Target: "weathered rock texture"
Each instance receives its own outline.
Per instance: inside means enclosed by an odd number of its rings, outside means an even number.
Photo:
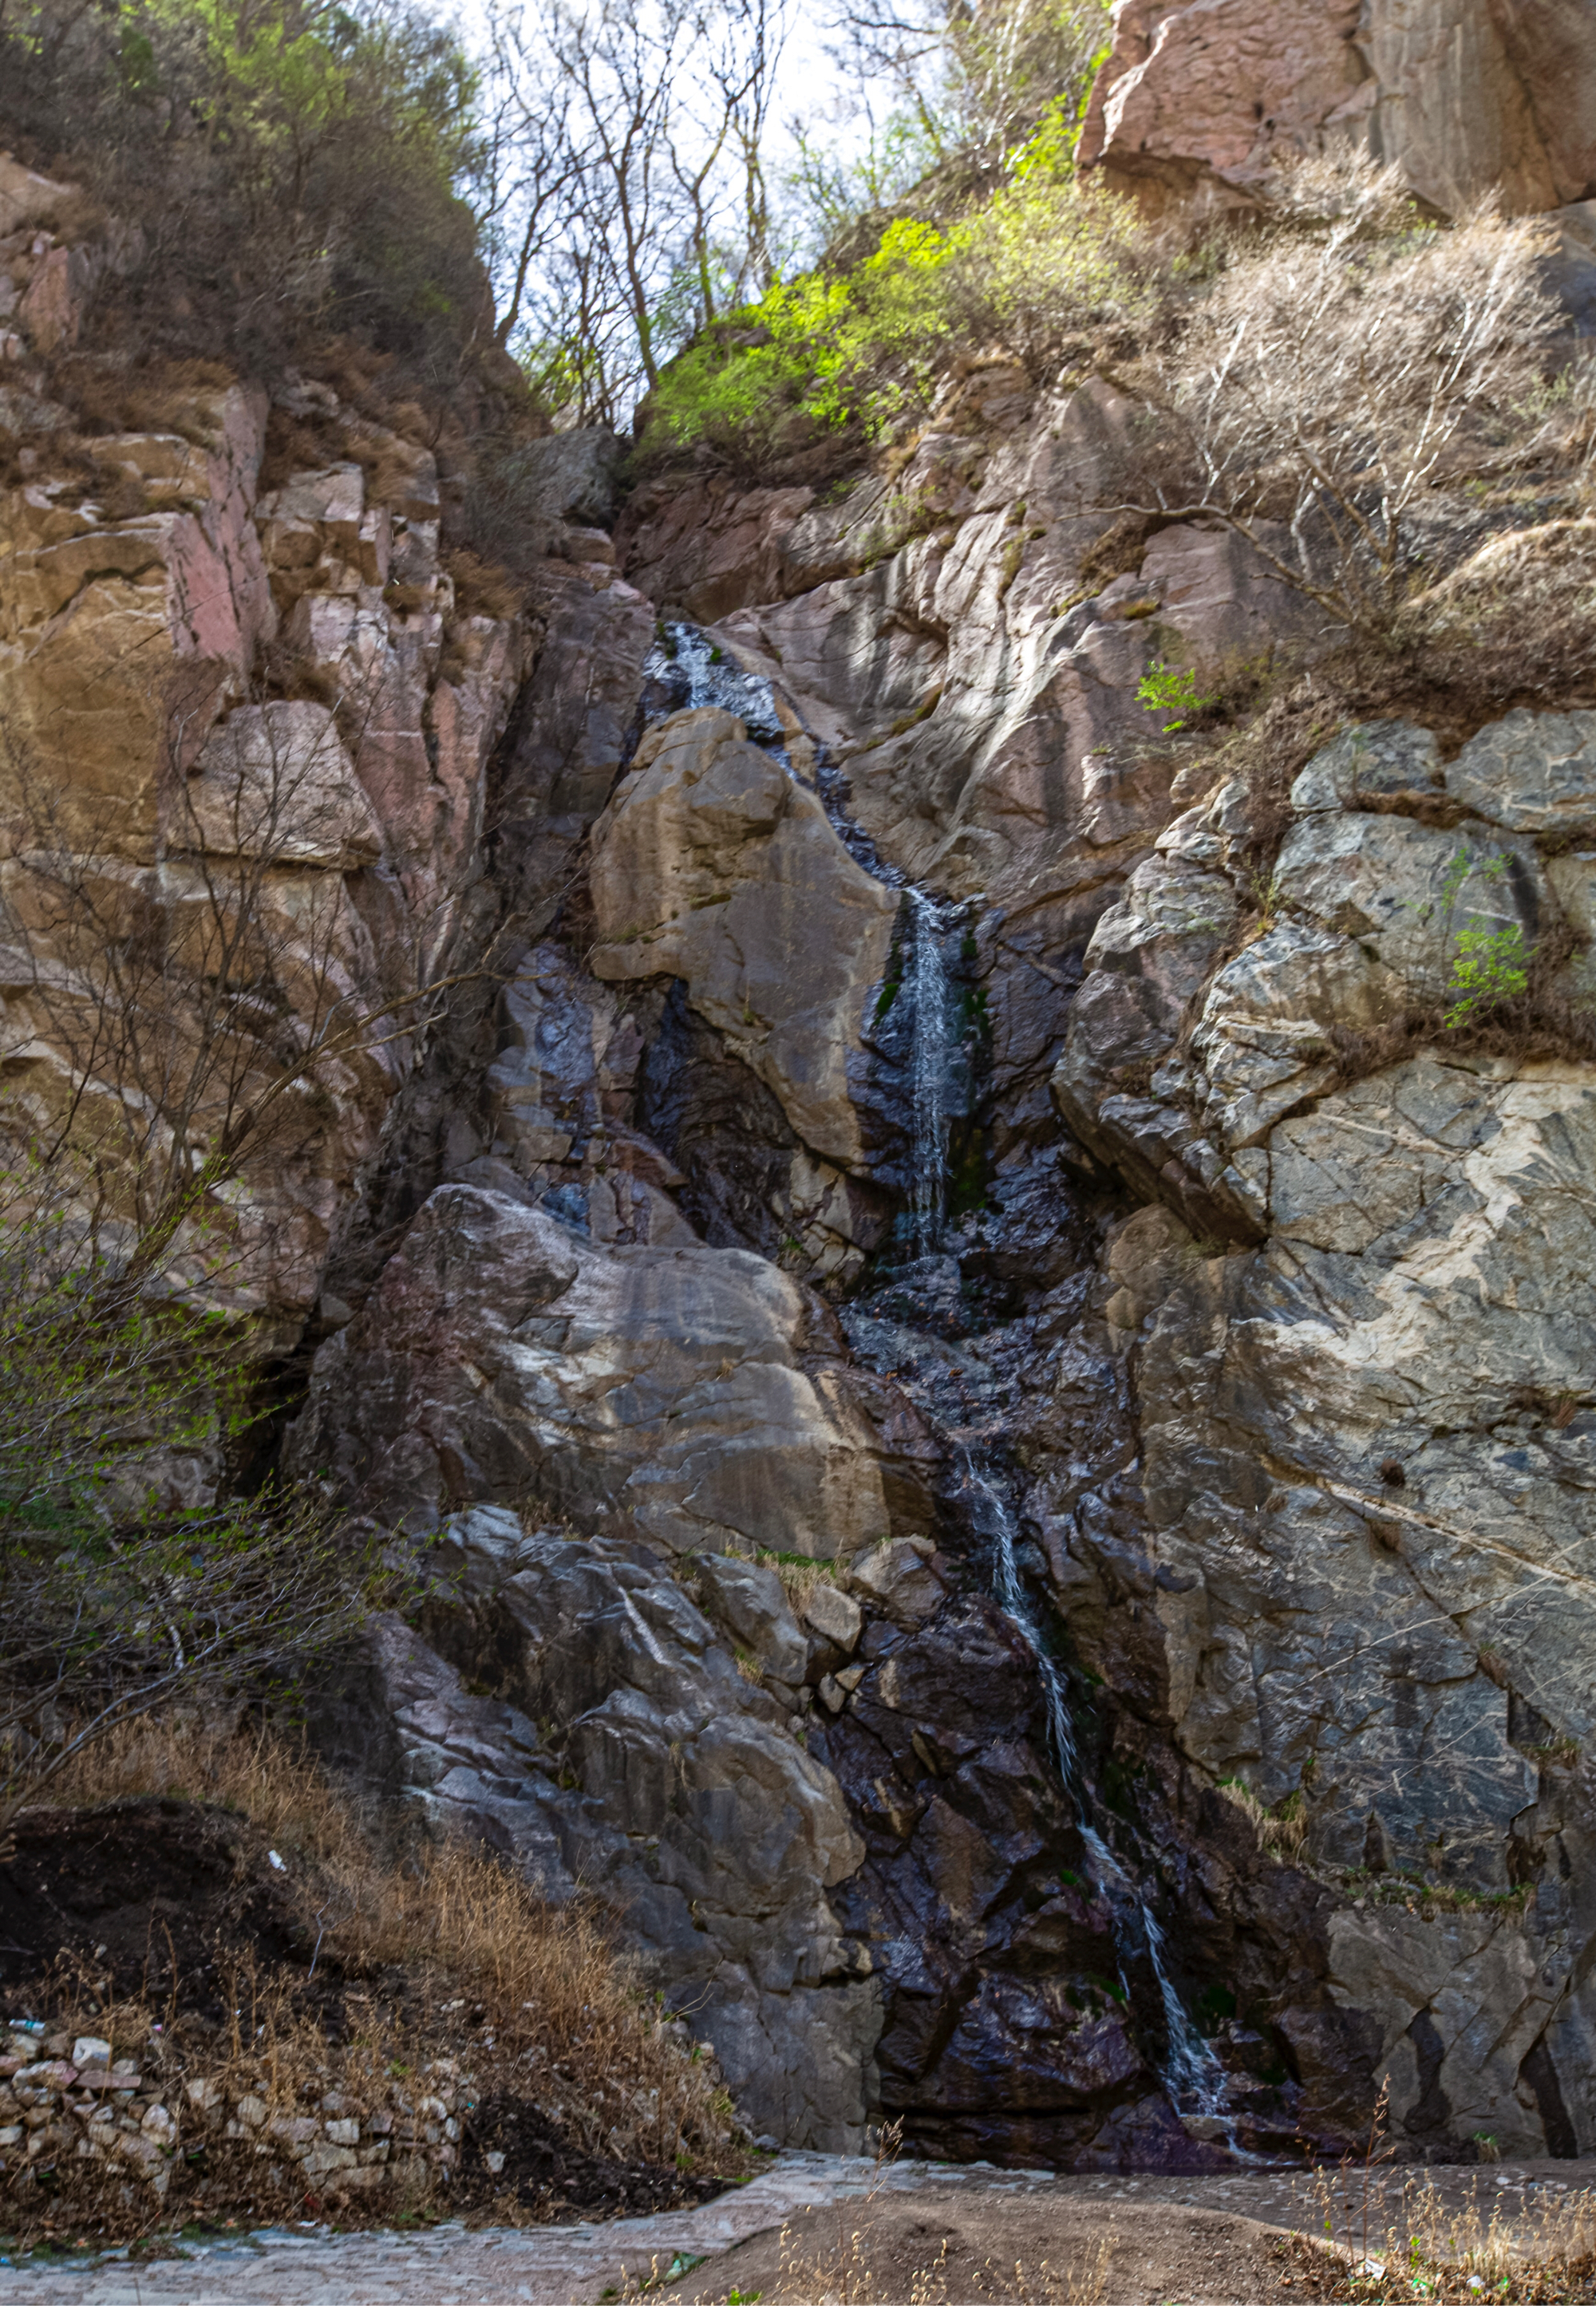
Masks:
[[[423,1643],[395,1620],[376,1644],[377,1670],[397,1736],[393,1781],[450,1828],[482,1832],[561,1897],[580,1884],[621,1914],[653,1977],[714,2047],[746,2120],[755,2129],[836,2149],[862,2135],[879,2007],[867,1954],[841,1933],[825,1892],[857,1868],[863,1850],[836,1781],[789,1731],[785,1702],[739,1672],[725,1640],[695,1600],[690,1562],[675,1576],[646,1544],[572,1541],[556,1530],[524,1534],[514,1515],[484,1508],[448,1524],[439,1562],[458,1567],[455,1596],[429,1610]],[[804,1644],[775,1580],[775,1597],[747,1636],[763,1659],[800,1664]],[[702,1599],[713,1615],[727,1608],[714,1556],[703,1565]]]
[[[0,797],[12,829],[0,875],[18,940],[4,971],[13,1088],[40,1117],[61,1108],[82,1069],[65,995],[91,917],[109,923],[107,890],[193,961],[241,932],[261,984],[260,1046],[243,1046],[244,1094],[263,1089],[286,1056],[335,1016],[348,1023],[416,992],[440,971],[478,857],[489,763],[536,645],[528,622],[460,615],[439,557],[440,482],[431,453],[341,408],[331,387],[313,386],[317,416],[339,421],[357,457],[259,491],[269,401],[252,386],[171,386],[160,428],[93,436],[93,480],[51,448],[70,412],[50,400],[47,356],[73,338],[95,267],[115,256],[114,225],[87,242],[72,238],[74,190],[33,178],[7,160],[0,171],[0,294],[16,335],[0,419],[33,441],[0,520]],[[263,1316],[265,1335],[288,1345],[314,1309],[334,1233],[419,1047],[401,1006],[383,1029],[320,1069],[314,1110],[263,1145],[219,1221],[237,1240],[225,1297]],[[88,1093],[116,1111],[103,1058]],[[309,406],[303,379],[280,393],[293,414]]]
[[[52,476],[39,366],[37,469],[13,494],[0,674],[72,836],[168,907],[192,901],[200,866],[262,867],[272,907],[366,999],[455,954],[465,973],[429,1037],[346,1084],[310,1161],[244,1182],[294,1243],[258,1285],[290,1332],[315,1307],[309,1389],[285,1456],[413,1550],[429,1581],[414,1625],[388,1624],[320,1725],[331,1750],[446,1826],[483,1833],[558,1898],[579,1881],[610,1902],[658,1985],[713,2042],[752,2126],[800,2144],[850,2144],[882,2110],[928,2148],[1099,2166],[1213,2158],[1230,2131],[1269,2148],[1356,2135],[1386,2075],[1402,2149],[1595,2150],[1591,1466],[1596,1067],[1473,1055],[1448,1022],[1464,953],[1557,954],[1571,997],[1587,990],[1596,907],[1596,714],[1516,710],[1456,741],[1406,721],[1328,729],[1261,849],[1258,792],[1137,696],[1156,658],[1208,677],[1321,647],[1317,617],[1231,536],[1194,525],[1114,531],[1090,514],[1128,416],[1105,384],[1042,393],[998,359],[953,378],[903,467],[831,496],[697,477],[638,492],[609,541],[609,438],[541,449],[550,520],[575,519],[524,620],[461,617],[439,557],[440,479],[423,451],[346,424],[348,451],[258,490],[263,406],[239,389],[102,452],[144,491],[133,515]],[[1148,10],[1132,0],[1093,132],[1171,190],[1242,198],[1274,151],[1407,115],[1413,181],[1441,207],[1487,165],[1531,208],[1585,190],[1549,8],[1456,14],[1443,70],[1397,11]],[[917,937],[938,938],[948,1219],[913,1261],[892,1228],[917,1182]],[[784,759],[758,716],[657,705],[656,611],[712,619],[723,661],[770,683]],[[1150,1916],[1223,2084],[1225,2119],[1180,2109]],[[4,990],[41,1103],[66,1071],[13,970]],[[1446,147],[1457,183],[1425,178],[1438,110],[1474,107]],[[1056,1657],[1076,1764],[1046,1707],[1037,1645]],[[1271,1815],[1258,1833],[1222,1784],[1240,1779]],[[309,957],[284,966],[302,1020],[316,983]],[[1512,69],[1452,80],[1490,39]],[[1179,135],[1162,74],[1190,74]]]
[[[897,901],[850,858],[816,797],[747,739],[733,716],[712,709],[675,716],[647,739],[593,833],[591,893],[601,939],[588,963],[599,979],[619,983],[667,972],[685,980],[691,1005],[775,1094],[791,1126],[810,1148],[849,1167],[861,1166],[863,1146],[848,1080],[862,1061],[861,1029],[867,1004],[884,979]]]
[[[1150,201],[1245,206],[1284,160],[1348,143],[1400,166],[1413,191],[1434,209],[1453,216],[1494,191],[1511,213],[1554,209],[1587,200],[1596,187],[1596,19],[1587,0],[1117,0],[1112,50],[1094,88],[1080,149],[1083,164],[1102,168],[1110,182]]]
[[[462,1183],[442,1185],[418,1214],[360,1314],[318,1355],[311,1400],[294,1444],[296,1463],[329,1468],[363,1511],[389,1525],[431,1529],[452,1504],[539,1499],[586,1527],[653,1542],[670,1554],[740,1545],[827,1558],[853,1552],[890,1525],[882,1472],[842,1365],[810,1328],[804,1293],[769,1262],[736,1249],[603,1245],[508,1193]]]

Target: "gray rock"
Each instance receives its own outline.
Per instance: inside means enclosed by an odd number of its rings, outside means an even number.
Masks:
[[[1228,1149],[1254,1144],[1293,1106],[1326,1089],[1336,1072],[1328,1029],[1336,1023],[1353,1029],[1370,1029],[1389,1017],[1395,988],[1392,976],[1353,938],[1292,922],[1281,922],[1225,966],[1212,982],[1191,1043],[1208,1083],[1203,1119],[1217,1140]]]
[[[1172,1576],[1157,1600],[1180,1741],[1218,1776],[1244,1766],[1271,1801],[1303,1784],[1317,1848],[1335,1865],[1361,1864],[1366,1841],[1389,1864],[1488,1887],[1504,1881],[1509,1838],[1536,1788],[1512,1707],[1527,1703],[1553,1731],[1584,1740],[1596,1726],[1596,1583],[1586,1571],[1593,1440],[1581,1414],[1560,1426],[1515,1404],[1581,1394],[1596,1345],[1590,1296],[1567,1280],[1596,1265],[1596,1070],[1562,1067],[1560,1079],[1498,1080],[1424,1059],[1397,1068],[1278,1128],[1268,1141],[1272,1211],[1282,1234],[1263,1255],[1204,1264],[1162,1305],[1142,1357],[1148,1495],[1156,1559]]]
[[[1512,831],[1533,833],[1566,833],[1582,836],[1596,828],[1596,712],[1536,713],[1522,707],[1478,731],[1445,771],[1447,792],[1489,822]]]
[[[359,1316],[320,1347],[289,1451],[294,1465],[333,1473],[376,1520],[435,1529],[464,1497],[505,1504],[530,1498],[616,1535],[647,1537],[679,1553],[732,1544],[832,1559],[891,1523],[872,1434],[843,1369],[803,1368],[809,1311],[799,1286],[757,1256],[700,1246],[658,1250],[600,1244],[507,1195],[457,1183],[439,1188],[418,1214]]]
[[[1225,875],[1192,867],[1178,856],[1157,855],[1137,867],[1120,901],[1103,915],[1088,946],[1086,968],[1139,977],[1156,987],[1172,1012],[1177,1013],[1199,988],[1215,956],[1233,931],[1238,908],[1234,891]]]
[[[1494,932],[1516,924],[1531,945],[1549,917],[1548,892],[1540,863],[1529,843],[1506,844],[1470,828],[1448,832],[1400,816],[1310,816],[1293,831],[1281,850],[1275,876],[1279,902],[1323,927],[1355,939],[1402,983],[1404,995],[1433,1001],[1442,997],[1451,977],[1459,935],[1468,930]]]
[[[807,1661],[807,1644],[793,1616],[780,1578],[769,1568],[731,1554],[715,1553],[700,1556],[694,1567],[708,1613],[725,1626],[761,1661],[772,1678],[792,1687],[802,1682]]]
[[[1351,1255],[1401,1253],[1410,1248],[1421,1217],[1427,1232],[1482,1203],[1466,1178],[1466,1155],[1499,1131],[1498,1100],[1492,1085],[1427,1053],[1408,1065],[1355,1084],[1344,1094],[1327,1098],[1309,1115],[1285,1121],[1271,1134],[1267,1152],[1271,1227],[1279,1237]]]
[[[1142,1322],[1190,1272],[1196,1251],[1191,1234],[1177,1217],[1159,1203],[1138,1211],[1118,1230],[1108,1250],[1107,1265],[1116,1292],[1104,1311],[1111,1330],[1119,1330],[1127,1339],[1139,1331]]]
[[[525,443],[516,453],[516,477],[535,516],[551,522],[570,522],[585,526],[608,528],[614,516],[619,472],[627,452],[627,443],[618,436],[603,429],[585,429],[562,432]]]
[[[806,1597],[803,1612],[805,1622],[825,1641],[850,1653],[858,1644],[864,1620],[858,1604],[837,1585],[823,1581]]]
[[[906,1629],[922,1625],[938,1610],[945,1596],[942,1582],[930,1565],[936,1548],[930,1539],[909,1537],[886,1541],[855,1559],[850,1573],[854,1586],[873,1605]]]
[[[1596,199],[1572,202],[1554,211],[1550,220],[1562,228],[1558,248],[1544,261],[1544,278],[1569,316],[1578,336],[1596,336]]]
[[[880,2020],[875,1992],[840,1932],[826,1895],[855,1870],[865,1854],[834,1778],[789,1734],[770,1698],[738,1674],[729,1647],[660,1561],[640,1546],[576,1542],[545,1531],[525,1540],[518,1570],[484,1602],[481,1580],[461,1579],[457,1604],[440,1591],[429,1616],[442,1656],[393,1619],[380,1630],[376,1661],[402,1746],[401,1782],[441,1825],[489,1838],[556,1899],[577,1882],[619,1916],[649,1977],[713,2045],[745,2120],[795,2143],[836,2151],[858,2146],[866,2115],[865,2070]],[[504,1688],[505,1697],[467,1695],[460,1675]]]
[[[1349,725],[1309,761],[1293,783],[1290,799],[1293,808],[1303,813],[1354,808],[1361,795],[1385,796],[1422,792],[1440,787],[1442,775],[1438,742],[1432,731],[1403,722],[1381,721]]]
[[[769,755],[747,741],[743,724],[726,712],[707,708],[679,714],[646,736],[634,767],[594,829],[591,883],[601,941],[589,957],[593,974],[612,984],[670,973],[685,979],[692,1005],[776,1095],[790,1124],[806,1144],[845,1167],[866,1168],[858,1117],[849,1093],[849,1061],[859,1063],[866,1000],[884,978],[899,901],[850,857],[815,794],[800,785]]]

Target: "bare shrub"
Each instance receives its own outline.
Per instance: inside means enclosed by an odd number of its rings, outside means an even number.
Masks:
[[[218,1473],[230,1443],[256,1421],[246,1337],[176,1294],[150,1295],[149,1268],[100,1247],[92,1181],[62,1157],[0,1170],[0,1849],[18,1813],[101,1741],[157,1707],[247,1695],[347,1636],[364,1616],[368,1559],[341,1540],[338,1520],[314,1490],[269,1485],[246,1499],[218,1497]]]
[[[1404,204],[1394,172],[1348,158],[1284,181],[1276,227],[1224,267],[1166,352],[1115,379],[1142,404],[1144,497],[1116,510],[1219,520],[1248,539],[1279,576],[1319,603],[1333,624],[1387,638],[1398,630],[1416,585],[1420,516],[1433,509],[1437,490],[1460,491],[1472,478],[1532,468],[1566,431],[1571,406],[1549,381],[1547,356],[1560,315],[1539,273],[1552,236],[1540,219],[1504,217],[1488,201],[1447,229],[1422,224]]]

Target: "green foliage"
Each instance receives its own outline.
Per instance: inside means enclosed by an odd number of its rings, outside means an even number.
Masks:
[[[1438,903],[1442,952],[1450,948],[1450,977],[1445,991],[1444,1025],[1455,1030],[1479,1021],[1501,1004],[1523,995],[1528,988],[1532,951],[1525,945],[1521,924],[1515,919],[1492,928],[1482,924],[1489,916],[1472,915],[1472,924],[1453,935],[1453,920],[1464,886],[1473,881],[1498,885],[1506,880],[1510,861],[1505,853],[1485,858],[1465,844],[1452,856],[1442,880]],[[1426,906],[1419,918],[1429,920],[1432,910]]]
[[[1146,711],[1165,714],[1177,713],[1182,717],[1165,720],[1165,734],[1172,733],[1184,726],[1186,714],[1205,710],[1216,700],[1198,694],[1196,674],[1191,669],[1174,670],[1161,658],[1151,662],[1138,686],[1137,697]]]
[[[1531,955],[1524,944],[1521,926],[1516,921],[1497,930],[1466,929],[1458,935],[1447,996],[1449,1005],[1443,1020],[1449,1030],[1467,1025],[1506,1001],[1517,997],[1527,989]]]
[[[118,0],[90,11],[64,0],[23,0],[0,15],[0,134],[83,183],[114,214],[143,226],[145,259],[121,287],[110,285],[127,335],[212,356],[226,346],[264,362],[307,323],[354,332],[383,349],[433,356],[480,320],[485,283],[474,259],[477,226],[456,190],[471,174],[476,154],[475,75],[456,38],[397,0]]]
[[[935,279],[947,260],[948,241],[930,226],[901,221],[889,227],[875,252],[845,278],[827,279],[815,273],[772,288],[759,302],[710,329],[666,372],[649,408],[649,448],[685,448],[701,441],[730,448],[743,444],[779,447],[783,426],[800,438],[837,430],[856,421],[875,439],[910,401],[928,395],[938,353],[945,348],[951,323],[936,291]]]
[[[701,445],[750,463],[852,428],[871,441],[927,410],[937,381],[960,345],[997,339],[1033,363],[1050,362],[1072,329],[1139,319],[1148,298],[1128,260],[1127,214],[1116,200],[1063,174],[1067,129],[1051,114],[1016,158],[1012,177],[988,202],[946,229],[906,218],[888,225],[871,252],[844,274],[806,273],[707,329],[666,369],[647,404],[644,458],[653,464]]]

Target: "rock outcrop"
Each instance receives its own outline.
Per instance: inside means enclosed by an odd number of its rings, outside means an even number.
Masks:
[[[695,1243],[649,1247],[600,1243],[522,1198],[510,1192],[464,1183],[442,1185],[419,1211],[359,1315],[320,1353],[293,1454],[304,1471],[326,1467],[363,1510],[388,1526],[431,1529],[452,1506],[538,1499],[585,1528],[653,1542],[668,1554],[740,1547],[827,1558],[850,1555],[891,1525],[881,1467],[844,1368],[796,1285],[764,1259]]]
[[[649,1545],[524,1532],[515,1514],[480,1507],[447,1525],[437,1567],[452,1580],[427,1611],[424,1643],[394,1620],[375,1645],[381,1702],[392,1713],[396,1747],[390,1781],[448,1829],[482,1834],[560,1898],[582,1885],[623,1919],[653,1979],[713,2046],[745,2120],[755,2130],[836,2150],[859,2139],[867,2114],[867,2078],[881,2014],[867,1954],[841,1933],[825,1892],[857,1868],[863,1850],[836,1781],[786,1726],[796,1693],[775,1694],[743,1671],[694,1593],[723,1619],[728,1607],[718,1557],[671,1572]],[[748,1666],[801,1663],[805,1644],[772,1577],[776,1593],[742,1658]],[[487,1679],[500,1695],[472,1695]]]
[[[669,973],[684,979],[691,1005],[775,1095],[796,1133],[816,1152],[846,1167],[862,1166],[863,1142],[849,1086],[865,1060],[861,1035],[867,1007],[885,979],[897,900],[850,858],[816,797],[746,738],[740,722],[713,708],[676,715],[647,737],[593,833],[591,887],[600,939],[588,963],[600,980],[620,983]]]
[[[218,1295],[260,1319],[263,1342],[287,1348],[313,1314],[333,1237],[421,1044],[405,1031],[456,930],[482,831],[488,764],[536,646],[526,621],[461,614],[440,556],[440,484],[433,454],[344,406],[331,387],[289,379],[277,389],[281,414],[341,428],[350,458],[260,487],[270,405],[255,386],[177,380],[139,403],[158,423],[77,434],[73,410],[50,397],[51,358],[71,344],[97,273],[121,247],[114,223],[82,233],[82,196],[5,161],[0,170],[0,287],[13,337],[0,421],[27,440],[20,481],[6,491],[0,576],[0,680],[5,702],[0,794],[10,830],[2,875],[11,936],[4,987],[14,1089],[41,1123],[82,1089],[84,1029],[73,986],[101,985],[98,955],[136,919],[172,941],[168,1001],[205,1006],[195,985],[236,978],[244,951],[260,986],[219,1088],[192,1033],[128,991],[98,1037],[86,1094],[122,1138],[153,1066],[204,1130],[238,1114],[294,1054],[337,1027],[337,1047],[286,1128],[267,1132],[218,1223],[235,1242]],[[362,1038],[358,1018],[386,1010],[388,1028]],[[168,1034],[158,1061],[140,1038]]]
[[[1148,203],[1246,208],[1282,162],[1348,143],[1400,167],[1414,192],[1435,210],[1455,216],[1493,192],[1513,214],[1557,209],[1588,200],[1596,189],[1596,23],[1586,0],[1117,0],[1111,51],[1093,90],[1080,148],[1081,161]]]

